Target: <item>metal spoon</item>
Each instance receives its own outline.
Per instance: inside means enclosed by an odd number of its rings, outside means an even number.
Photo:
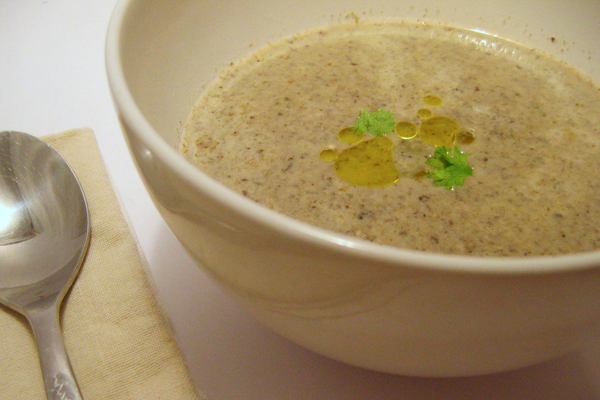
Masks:
[[[89,242],[89,228],[87,204],[78,181],[65,160],[51,147],[43,141],[25,133],[8,131],[0,133],[0,302],[26,316],[31,325],[37,345],[48,400],[82,400],[65,348],[58,319],[61,302],[78,273]]]

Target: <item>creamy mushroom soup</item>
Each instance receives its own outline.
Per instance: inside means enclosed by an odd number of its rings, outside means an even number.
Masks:
[[[306,223],[381,244],[430,252],[487,256],[550,255],[593,250],[600,248],[600,91],[587,78],[560,62],[537,51],[479,33],[446,27],[388,21],[339,24],[302,33],[267,46],[224,69],[199,99],[181,137],[180,152],[210,176],[260,204]]]

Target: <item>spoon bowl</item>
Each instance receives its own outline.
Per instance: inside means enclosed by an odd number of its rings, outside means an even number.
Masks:
[[[78,180],[65,160],[49,145],[36,137],[20,132],[6,131],[0,133],[0,302],[25,316],[31,325],[38,349],[48,399],[74,400],[82,398],[69,362],[62,336],[58,317],[61,302],[78,274],[89,243],[90,233],[87,203]]]

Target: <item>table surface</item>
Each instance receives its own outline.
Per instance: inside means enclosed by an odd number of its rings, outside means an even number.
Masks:
[[[352,367],[312,353],[277,335],[246,314],[212,283],[192,261],[164,223],[147,194],[131,160],[110,97],[104,65],[104,43],[106,30],[115,0],[94,1],[70,0],[0,0],[0,130],[17,130],[40,136],[87,125],[94,130],[111,178],[148,262],[158,290],[158,294],[172,321],[178,342],[184,353],[194,382],[211,400],[320,399],[407,399],[422,400],[437,399],[576,400],[600,399],[600,340],[579,352],[551,362],[520,370],[489,376],[453,379],[412,378],[379,373]]]

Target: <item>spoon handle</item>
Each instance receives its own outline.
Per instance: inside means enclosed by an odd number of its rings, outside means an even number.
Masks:
[[[83,400],[69,361],[59,324],[58,317],[58,305],[54,302],[43,307],[26,309],[25,313],[31,325],[37,345],[39,354],[40,362],[48,400]]]

